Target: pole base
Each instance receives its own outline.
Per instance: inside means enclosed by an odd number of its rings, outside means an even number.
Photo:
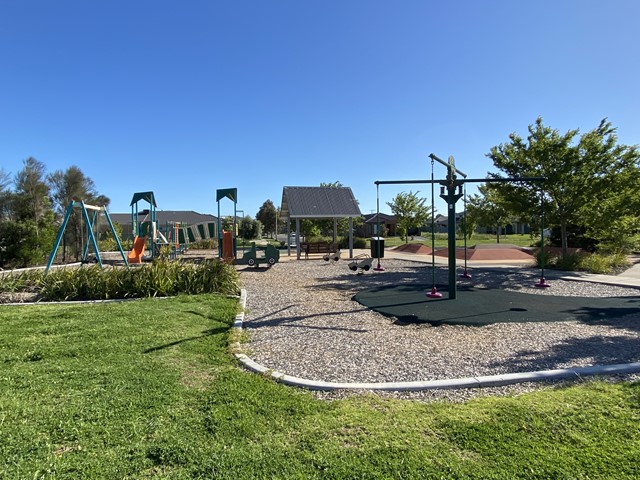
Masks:
[[[386,270],[382,266],[379,259],[378,260],[377,266],[372,269],[375,271],[382,271]]]
[[[473,277],[468,273],[469,272],[465,269],[463,273],[458,276],[461,278],[469,279]]]
[[[427,292],[426,295],[429,298],[441,298],[442,296],[442,294],[438,292],[437,291],[435,286],[433,286],[430,292]]]
[[[551,286],[549,283],[547,283],[544,277],[540,277],[540,281],[539,279],[538,283],[534,284],[535,287],[540,288],[547,288]]]

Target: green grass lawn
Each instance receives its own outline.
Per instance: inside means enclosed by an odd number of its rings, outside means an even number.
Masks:
[[[211,296],[184,297],[89,305],[0,307],[0,479],[64,478],[72,479],[109,478],[349,479],[374,478],[540,478],[640,478],[640,384],[593,382],[569,388],[548,389],[512,398],[482,398],[460,404],[383,400],[370,394],[328,403],[315,399],[310,393],[276,384],[269,379],[241,370],[228,352],[229,327],[237,310],[235,300]]]
[[[529,247],[535,242],[530,235],[520,234],[500,235],[500,243],[509,244],[525,247]],[[488,234],[475,234],[469,239],[467,239],[467,246],[470,247],[477,244],[497,244],[496,235]],[[448,247],[448,235],[444,233],[437,233],[435,236],[435,247]],[[385,237],[385,247],[393,247],[405,244],[405,240],[403,240],[399,237]],[[418,243],[431,246],[431,234],[423,232],[422,235],[423,241],[409,239],[409,243]],[[456,239],[456,245],[460,247],[464,246],[464,238],[461,237]]]

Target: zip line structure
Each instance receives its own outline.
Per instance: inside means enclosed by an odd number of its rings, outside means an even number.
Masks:
[[[493,182],[497,183],[530,182],[544,182],[546,177],[477,178],[467,178],[467,175],[456,167],[454,157],[450,156],[446,162],[432,153],[428,156],[432,163],[432,180],[380,180],[373,182],[377,186],[382,185],[405,184],[432,184],[432,206],[434,197],[433,185],[440,184],[440,197],[447,202],[448,212],[448,300],[455,300],[457,295],[456,262],[456,203],[463,195],[463,186],[467,183],[484,183]],[[433,162],[438,162],[447,168],[447,177],[443,179],[433,180]],[[541,287],[546,287],[550,285],[544,280],[544,256],[542,262],[542,271],[540,281],[534,286]],[[380,215],[379,208],[379,187],[377,191],[378,197],[377,206],[378,232]],[[544,252],[544,232],[542,232],[542,249]],[[432,213],[432,248],[433,244],[433,210]],[[542,202],[542,214],[544,217],[544,197]],[[434,284],[431,293],[436,293]],[[544,226],[544,218],[541,222]],[[439,298],[435,295],[431,298]],[[457,175],[463,178],[459,179]]]

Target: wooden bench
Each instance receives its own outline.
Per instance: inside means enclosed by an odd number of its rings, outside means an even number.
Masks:
[[[320,254],[333,253],[338,251],[337,244],[328,242],[300,242],[300,251],[305,253],[305,259],[309,259],[309,254]]]

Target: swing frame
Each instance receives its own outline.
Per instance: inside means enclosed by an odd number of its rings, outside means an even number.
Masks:
[[[440,197],[446,201],[448,206],[448,218],[454,221],[448,221],[448,300],[454,300],[457,296],[456,261],[456,240],[455,235],[456,219],[455,203],[463,196],[462,189],[466,183],[483,183],[496,182],[500,183],[527,182],[544,182],[547,177],[520,177],[469,179],[465,173],[456,168],[454,157],[450,156],[447,163],[432,153],[428,155],[432,162],[432,172],[433,170],[433,162],[436,161],[447,167],[447,178],[436,180],[384,180],[375,181],[374,184],[378,186],[382,184],[432,184],[432,190],[435,183],[441,184],[441,192]],[[544,278],[544,269],[542,275],[539,283],[549,287]],[[544,225],[544,202],[543,202],[542,214],[543,218],[542,223]],[[464,179],[458,179],[456,174],[460,174]]]

